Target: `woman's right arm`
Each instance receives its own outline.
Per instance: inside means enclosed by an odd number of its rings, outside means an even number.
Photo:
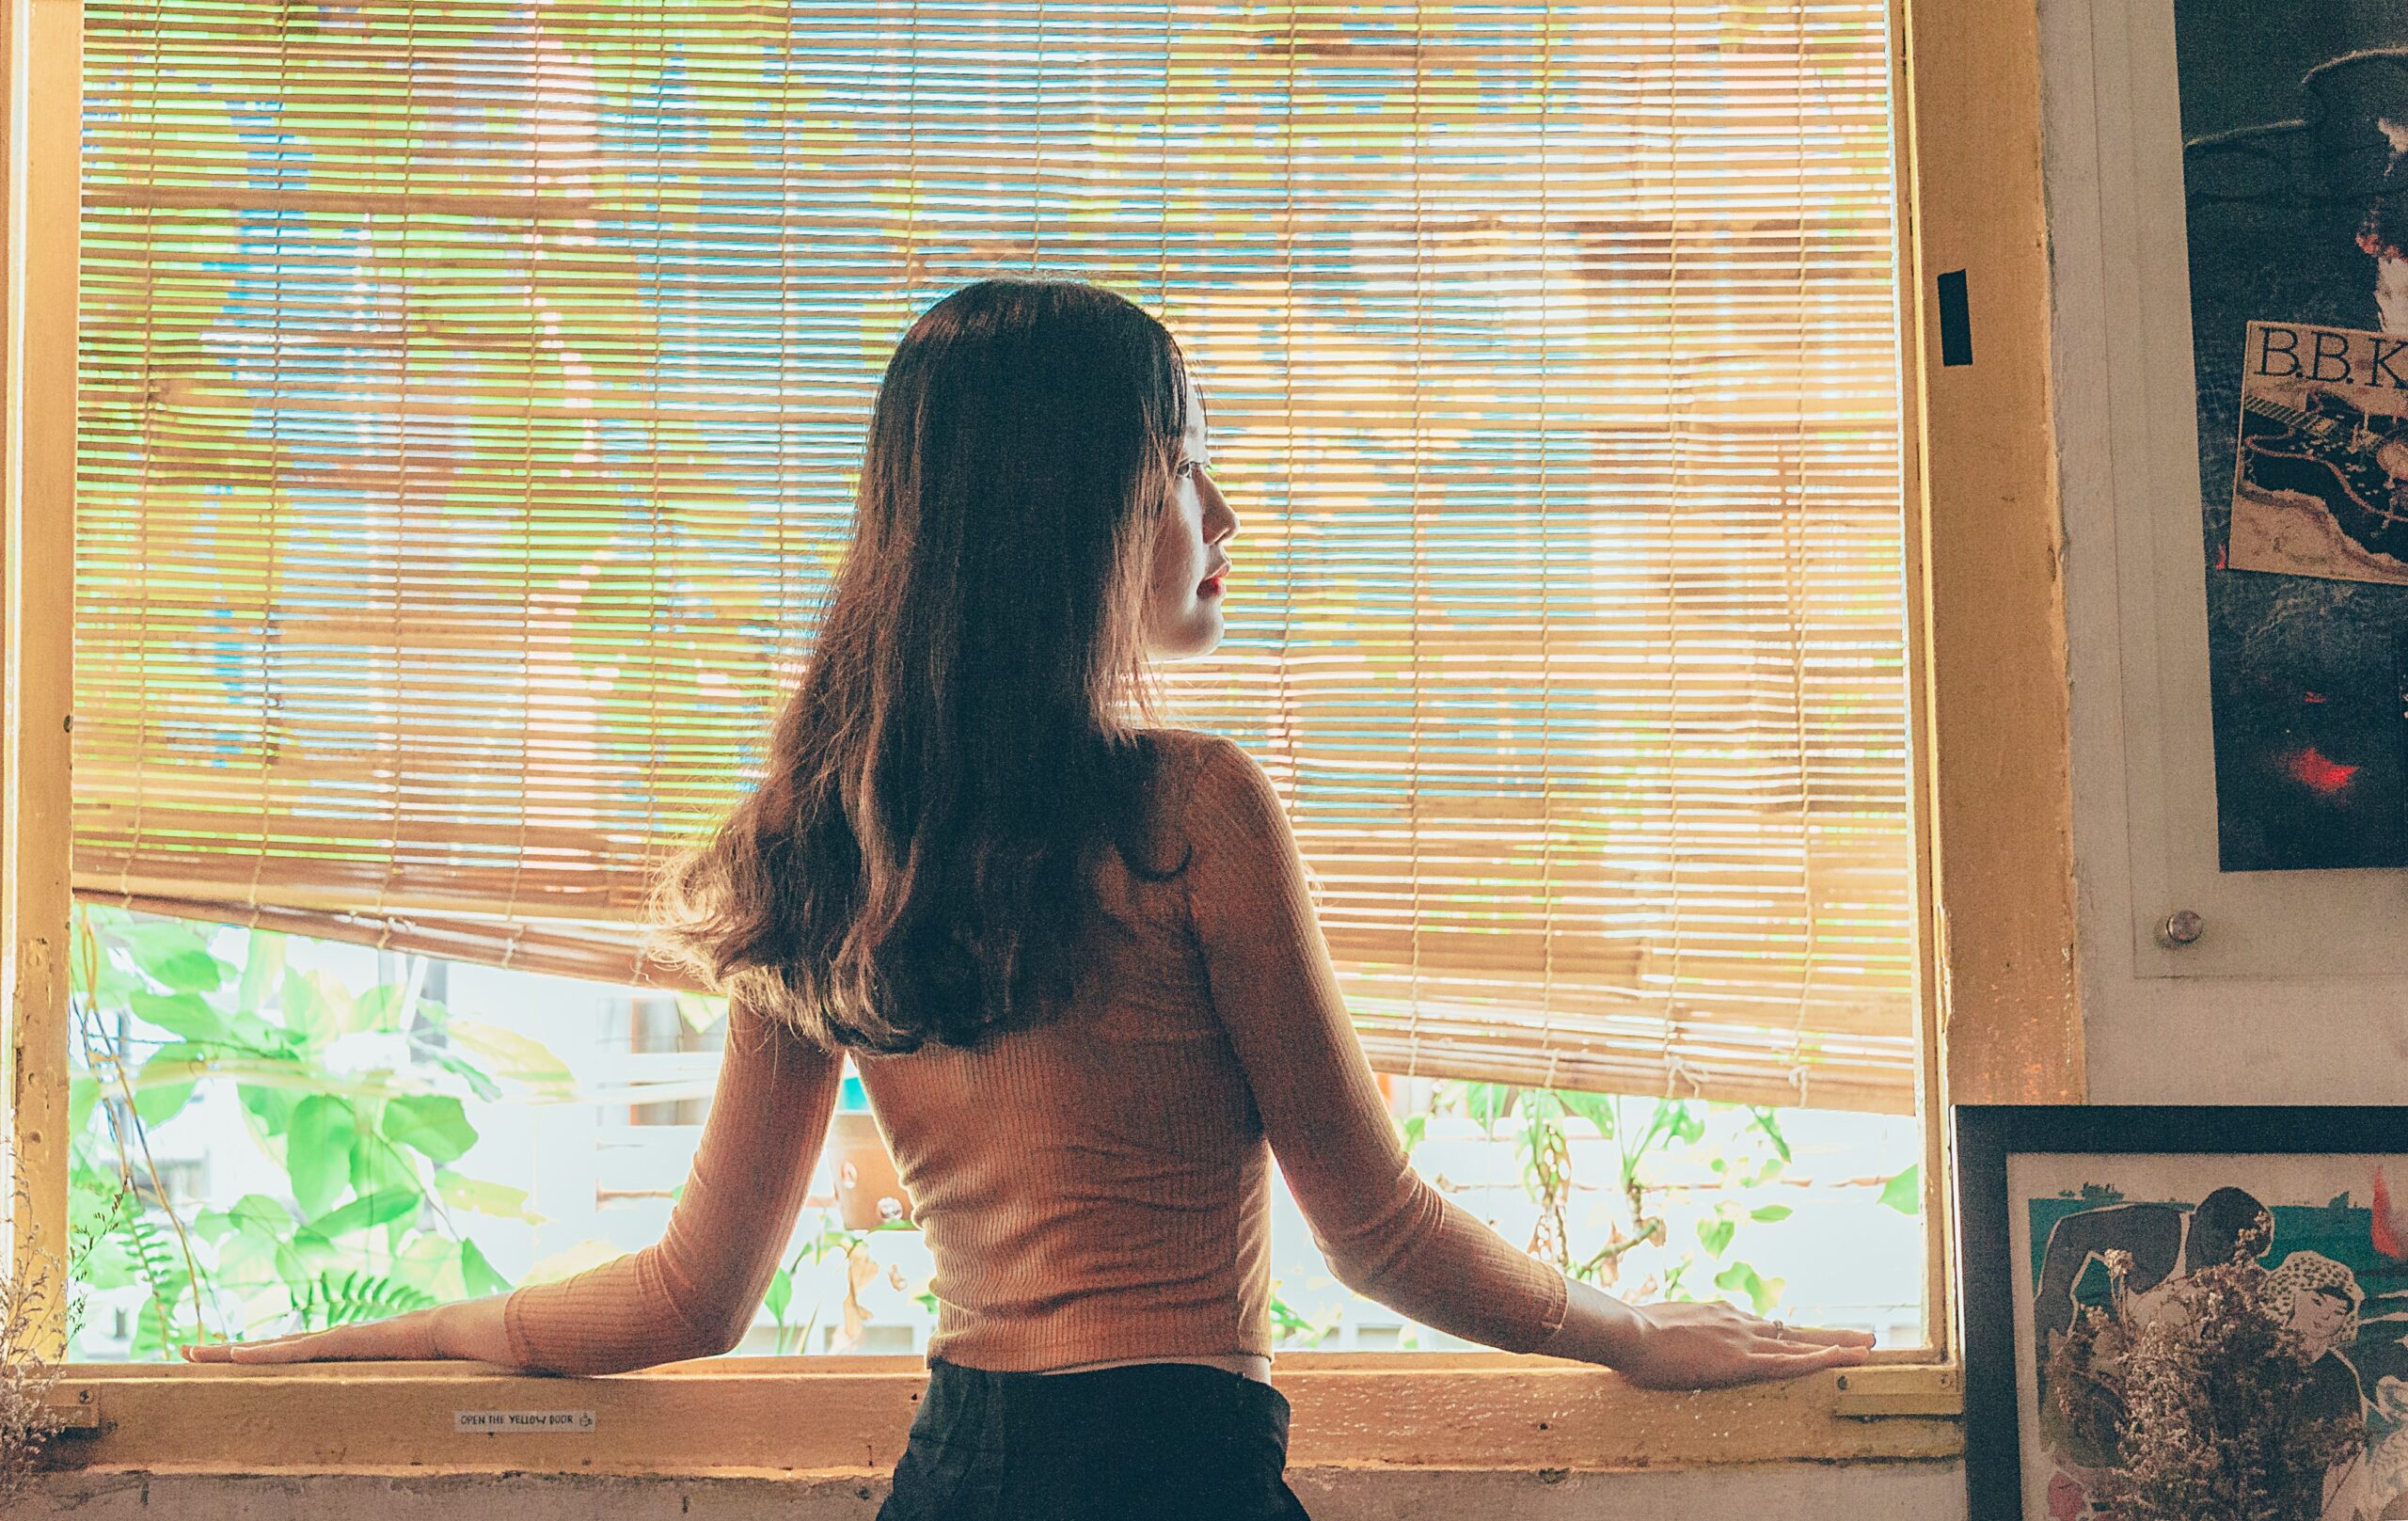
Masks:
[[[1350,1288],[1426,1324],[1488,1345],[1605,1364],[1645,1385],[1687,1387],[1783,1377],[1860,1362],[1872,1339],[1860,1333],[1790,1330],[1720,1304],[1633,1307],[1532,1259],[1434,1189],[1410,1167],[1343,1005],[1290,827],[1268,778],[1241,748],[1219,738],[1205,739],[1185,804],[1186,836],[1194,850],[1185,881],[1214,1004],[1249,1083],[1280,1168],[1337,1276]]]
[[[735,1001],[714,1099],[693,1163],[660,1242],[563,1280],[375,1322],[262,1340],[186,1349],[189,1361],[251,1363],[347,1360],[470,1359],[533,1370],[603,1374],[721,1353],[737,1344],[752,1320],[794,1228],[830,1122],[842,1075],[842,1056],[809,1042],[785,1024]]]

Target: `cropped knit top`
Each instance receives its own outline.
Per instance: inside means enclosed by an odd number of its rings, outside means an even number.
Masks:
[[[1271,1349],[1268,1254],[1273,1156],[1339,1280],[1418,1322],[1506,1351],[1542,1351],[1563,1323],[1565,1280],[1433,1189],[1410,1167],[1344,1008],[1291,832],[1268,776],[1234,742],[1189,731],[1160,730],[1147,819],[1155,865],[1188,864],[1161,882],[1133,873],[1107,848],[1093,879],[1107,911],[1069,1005],[1038,1027],[990,1035],[973,1049],[931,1046],[908,1055],[856,1054],[854,1060],[932,1255],[939,1322],[928,1355],[990,1371],[1041,1370],[1118,1359],[1266,1356]],[[658,1244],[566,1279],[515,1291],[504,1306],[510,1343],[521,1367],[583,1374],[616,1371],[729,1350],[749,1327],[798,1219],[836,1101],[844,1062],[774,1017],[736,1006],[713,1105],[683,1193]]]

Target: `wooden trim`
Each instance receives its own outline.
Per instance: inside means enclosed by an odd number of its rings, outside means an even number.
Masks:
[[[1912,338],[1919,331],[1910,215],[1912,143],[1908,109],[1907,41],[1910,0],[1890,0],[1891,83],[1895,197],[1894,230],[1899,326],[1901,474],[1909,720],[1916,944],[1916,1007],[1918,1044],[1916,1108],[1923,1142],[1924,1341],[1944,1358],[1952,1352],[1954,1321],[1945,1141],[1945,1086],[1939,1032],[1942,977],[1939,971],[1935,872],[1936,800],[1931,727],[1929,616],[1922,516],[1924,443],[1918,420],[1923,355]]]
[[[796,1372],[793,1358],[722,1358],[603,1379],[531,1378],[467,1364],[306,1365],[281,1369],[71,1367],[60,1394],[98,1412],[94,1425],[62,1445],[68,1465],[162,1472],[555,1472],[670,1476],[839,1470],[883,1474],[898,1459],[926,1376],[918,1358],[812,1358],[813,1372]],[[1639,1392],[1604,1370],[1546,1359],[1478,1355],[1298,1355],[1280,1358],[1276,1385],[1292,1403],[1291,1462],[1508,1470],[1706,1466],[1798,1460],[1858,1461],[1951,1458],[1961,1452],[1955,1370],[1925,1366],[1860,1370],[1750,1389],[1691,1394]],[[458,1412],[541,1412],[571,1417],[566,1430],[521,1434],[459,1432]]]
[[[2086,1092],[2077,978],[2067,637],[2050,364],[2050,283],[2041,171],[2037,18],[2034,6],[1980,0],[1901,0],[1905,213],[1917,374],[1907,397],[1910,428],[1919,435],[1920,540],[1913,594],[1921,598],[1928,753],[1944,1100],[1950,1102],[2082,1102]],[[1965,277],[1972,363],[1943,365],[1934,293],[1940,276],[1959,270]]]
[[[76,333],[82,7],[79,0],[8,0],[5,11],[7,104],[5,316],[0,322],[0,516],[5,516],[5,591],[0,591],[0,664],[4,664],[8,720],[0,757],[0,1070],[9,1120],[12,1265],[20,1274],[52,1274],[42,1340],[55,1355],[65,1340],[68,1167],[69,964],[75,441],[77,434]]]

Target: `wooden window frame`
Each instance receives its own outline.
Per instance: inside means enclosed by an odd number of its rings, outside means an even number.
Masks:
[[[1921,938],[1928,1347],[1788,1385],[1682,1396],[1636,1391],[1601,1369],[1500,1354],[1297,1354],[1280,1357],[1276,1383],[1293,1402],[1292,1464],[1518,1470],[1950,1458],[1960,1452],[1944,1146],[1946,1101],[2080,1101],[2084,1091],[2076,988],[2064,610],[2049,371],[2049,277],[2040,175],[2036,15],[1978,0],[1891,0],[1899,212],[1909,641]],[[600,1380],[562,1381],[457,1364],[322,1365],[283,1370],[71,1364],[55,1398],[70,1413],[67,1462],[164,1472],[517,1471],[669,1475],[882,1474],[896,1457],[925,1377],[913,1358],[721,1358]],[[12,1258],[21,1272],[58,1258],[66,1232],[69,886],[77,240],[82,0],[0,0],[6,87],[6,300],[0,307],[1,661],[8,697],[0,771],[0,1089],[8,1098]],[[1965,270],[1975,365],[1942,365],[1932,291],[1939,273]],[[493,1433],[459,1429],[467,1411],[592,1413],[590,1431]]]

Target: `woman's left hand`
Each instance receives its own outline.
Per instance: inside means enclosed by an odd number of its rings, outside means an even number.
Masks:
[[[501,1310],[506,1296],[495,1296],[412,1312],[385,1320],[246,1342],[190,1344],[179,1348],[185,1360],[196,1363],[271,1364],[322,1361],[466,1359],[512,1366],[513,1358]]]

